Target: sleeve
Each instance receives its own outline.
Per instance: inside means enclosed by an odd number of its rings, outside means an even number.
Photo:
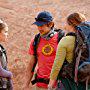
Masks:
[[[0,65],[0,76],[3,77],[7,78],[8,77],[8,78],[11,78],[12,74],[10,71],[7,71],[7,70],[3,69],[3,67],[6,67],[6,59],[2,59],[2,53],[3,53],[0,47],[0,62],[1,62],[1,65]],[[4,66],[2,67],[2,66]]]
[[[29,52],[30,55],[34,55],[34,46],[33,45],[34,39],[32,39],[30,43]]]
[[[52,80],[56,80],[60,70],[62,66],[66,56],[66,46],[67,46],[65,38],[62,38],[58,45],[56,55],[53,66],[51,71],[50,78]]]
[[[0,76],[2,77],[6,77],[11,78],[12,74],[10,71],[6,71],[6,70],[1,67],[3,66],[0,66]]]

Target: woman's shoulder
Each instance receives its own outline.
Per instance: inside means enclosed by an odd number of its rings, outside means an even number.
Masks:
[[[61,41],[69,41],[75,39],[75,36],[66,36],[62,38]]]
[[[60,44],[63,46],[67,46],[69,44],[74,42],[75,41],[75,37],[73,36],[66,36],[62,38],[59,43]]]

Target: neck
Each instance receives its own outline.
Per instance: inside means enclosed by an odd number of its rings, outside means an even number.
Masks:
[[[42,35],[40,36],[43,36],[41,37],[46,36],[54,30],[52,29],[49,30],[49,31]]]
[[[56,33],[55,32],[53,28],[52,30],[50,30],[47,34],[41,35],[41,37],[47,39],[47,40],[51,38],[51,36],[54,37],[52,36]],[[51,35],[52,33],[53,35]]]
[[[75,33],[76,31],[75,27],[72,27],[69,32],[71,32]]]

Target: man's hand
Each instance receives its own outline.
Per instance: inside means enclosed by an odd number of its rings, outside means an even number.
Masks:
[[[31,90],[32,86],[33,87],[31,83],[29,84],[25,84],[25,87],[24,85],[23,90]]]
[[[25,73],[25,84],[23,90],[31,90],[32,86],[32,84],[30,83],[33,76],[32,69],[35,62],[35,58],[34,55],[30,55],[30,61],[27,66]]]

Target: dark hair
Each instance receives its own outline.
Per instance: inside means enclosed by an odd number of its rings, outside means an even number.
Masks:
[[[3,23],[0,23],[0,32],[7,26]]]
[[[86,20],[85,16],[83,14],[79,13],[74,13],[70,14],[67,18],[67,23],[72,26],[75,27]]]
[[[54,22],[51,22],[47,23],[47,26],[52,28],[51,29],[55,28],[54,27]],[[52,25],[53,26],[51,26],[51,25]]]

